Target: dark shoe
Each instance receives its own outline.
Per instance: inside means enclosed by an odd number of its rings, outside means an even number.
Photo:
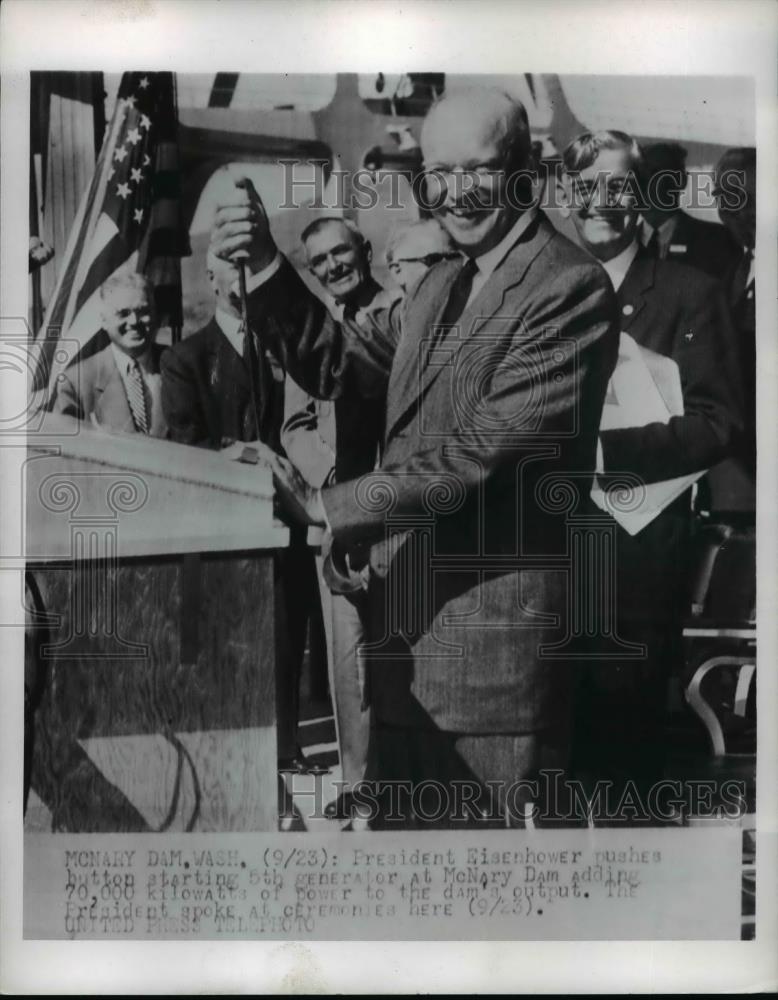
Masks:
[[[310,762],[305,757],[300,750],[296,755],[292,757],[279,758],[278,763],[278,769],[279,773],[290,773],[320,775],[329,773],[330,769]]]
[[[340,793],[334,800],[327,804],[324,810],[324,815],[326,819],[349,820],[352,818],[352,814],[355,804],[354,796],[352,792],[345,791]]]

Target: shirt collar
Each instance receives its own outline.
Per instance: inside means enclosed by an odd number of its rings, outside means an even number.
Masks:
[[[523,213],[502,240],[495,247],[474,259],[479,271],[485,278],[489,277],[503,260],[537,216],[537,208],[533,207]]]
[[[370,290],[372,294],[368,301],[353,313],[349,313],[359,324],[361,318],[371,313],[377,306],[376,300],[384,291],[381,285],[371,277],[368,279]],[[338,302],[328,294],[326,296],[329,313],[339,322],[343,322],[346,314],[346,306],[343,302]]]
[[[640,235],[640,241],[643,246],[647,246],[654,232],[656,231],[658,239],[664,243],[668,243],[672,237],[678,221],[678,213],[674,212],[657,227],[653,227],[645,218],[641,216]]]
[[[241,318],[230,313],[219,307],[215,311],[214,318],[221,331],[238,354],[243,354],[243,337],[242,322]]]
[[[116,365],[122,375],[126,375],[129,373],[133,360],[137,361],[144,373],[151,374],[151,367],[150,363],[151,355],[151,350],[149,347],[143,354],[134,359],[128,354],[120,349],[115,343],[111,342],[111,347]]]
[[[606,262],[600,262],[608,275],[615,290],[618,290],[624,279],[634,259],[637,254],[639,245],[637,240],[633,240],[628,247],[615,257]]]

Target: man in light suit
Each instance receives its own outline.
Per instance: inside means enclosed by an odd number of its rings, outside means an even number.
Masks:
[[[54,411],[86,420],[109,431],[144,434],[155,437],[166,437],[167,427],[161,404],[160,347],[153,342],[156,330],[150,285],[144,275],[129,273],[115,276],[104,283],[100,290],[103,328],[110,342],[103,350],[73,365],[60,376],[53,405]]]
[[[423,125],[421,143],[427,173],[427,199],[464,259],[434,265],[401,304],[363,326],[334,320],[277,251],[258,197],[246,180],[217,209],[211,247],[221,256],[248,249],[252,274],[250,307],[269,342],[279,345],[291,374],[311,392],[324,397],[388,396],[383,457],[379,471],[316,491],[305,485],[286,461],[278,460],[275,472],[284,501],[302,520],[330,527],[336,543],[351,552],[369,552],[370,678],[378,778],[410,781],[417,791],[431,778],[444,790],[443,814],[431,816],[429,802],[411,801],[414,815],[446,824],[474,814],[455,802],[458,781],[494,794],[497,810],[509,823],[522,821],[527,787],[513,784],[568,760],[570,681],[568,669],[543,652],[567,635],[567,583],[564,569],[566,517],[547,492],[562,479],[571,498],[586,510],[604,394],[616,357],[618,332],[613,291],[602,269],[556,230],[541,212],[529,206],[530,131],[524,107],[502,91],[482,89],[447,96],[433,107]]]
[[[605,476],[629,471],[649,483],[680,477],[709,468],[728,454],[741,422],[741,399],[730,323],[721,285],[701,271],[670,260],[656,259],[640,245],[638,205],[630,179],[644,176],[641,149],[631,136],[614,130],[580,135],[562,154],[568,202],[581,244],[601,263],[614,287],[619,302],[621,329],[642,347],[672,359],[678,364],[685,412],[669,420],[602,432],[597,470]],[[644,791],[661,776],[664,750],[663,729],[668,678],[682,666],[681,642],[692,500],[688,489],[635,536],[616,526],[616,613],[620,638],[646,647],[645,659],[601,662],[585,670],[576,718],[579,726],[578,765],[602,778],[631,779]]]

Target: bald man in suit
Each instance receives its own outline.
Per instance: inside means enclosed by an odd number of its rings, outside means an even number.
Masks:
[[[567,583],[555,565],[566,549],[566,515],[544,499],[544,485],[559,477],[572,485],[581,509],[588,508],[587,472],[594,469],[597,433],[608,379],[616,359],[618,331],[614,293],[601,267],[559,233],[532,203],[526,172],[531,163],[530,133],[524,106],[499,90],[481,89],[447,96],[432,108],[423,126],[421,144],[436,214],[463,258],[434,264],[402,303],[363,326],[333,319],[275,247],[259,197],[245,181],[217,209],[211,247],[221,256],[248,250],[252,313],[299,383],[314,395],[339,398],[387,395],[383,458],[379,471],[314,491],[281,459],[275,469],[283,499],[302,521],[329,526],[338,549],[368,555],[372,645],[368,650],[374,726],[373,760],[380,780],[437,781],[448,794],[449,810],[436,821],[457,824],[451,809],[458,782],[474,782],[504,823],[523,822],[526,786],[517,783],[566,764],[569,744],[571,678],[567,666],[546,658],[543,651],[564,638],[567,624]]]
[[[109,279],[100,290],[103,329],[110,343],[103,349],[67,369],[59,378],[53,405],[53,411],[76,417],[111,432],[138,433],[154,437],[166,437],[168,426],[162,411],[160,361],[163,349],[153,342],[156,330],[150,285],[143,275],[127,274]]]

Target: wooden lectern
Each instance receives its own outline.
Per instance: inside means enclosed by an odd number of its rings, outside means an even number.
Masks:
[[[276,580],[274,551],[288,545],[288,530],[274,521],[272,475],[268,468],[231,462],[217,453],[135,435],[109,435],[78,421],[51,415],[30,442],[25,467],[27,576],[37,594],[33,641],[27,654],[43,677],[31,769],[32,790],[51,815],[50,828],[56,831],[268,831],[278,829],[278,788],[275,720]]]

